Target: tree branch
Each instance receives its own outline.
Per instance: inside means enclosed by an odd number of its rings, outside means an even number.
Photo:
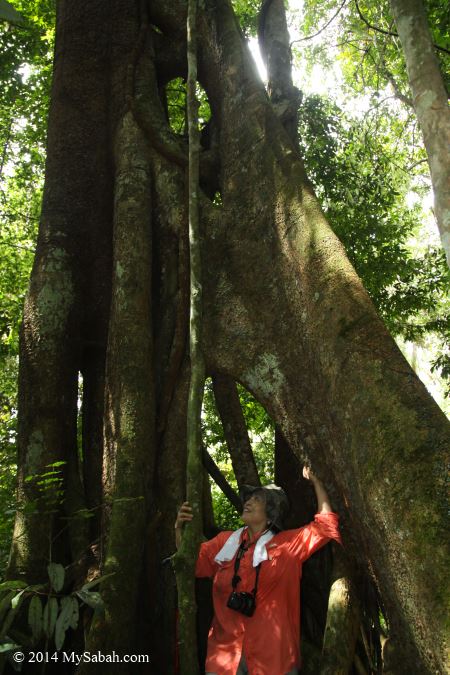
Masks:
[[[346,4],[347,0],[343,0],[342,4],[340,6],[333,16],[327,22],[326,24],[315,33],[311,35],[295,40],[290,43],[290,48],[294,44],[304,41],[312,39],[316,37],[322,33],[334,20],[339,14]]]
[[[261,485],[249,438],[235,382],[228,375],[216,374],[212,376],[214,394],[219,414],[221,419],[237,482],[240,488],[243,484]]]
[[[362,13],[357,0],[355,0],[355,5],[357,9],[358,14],[360,18],[365,24],[369,28],[373,30],[382,34],[394,37],[399,37],[398,32],[389,31],[373,25],[366,19]],[[435,48],[440,51],[444,53],[450,54],[450,50],[440,46],[435,43],[432,43]]]
[[[293,85],[291,64],[292,56],[286,18],[286,13],[283,0],[265,0],[262,5],[258,21],[258,37],[262,58],[267,63],[268,85],[268,93],[274,110],[292,141],[297,145],[298,125],[298,110],[303,94]]]
[[[408,97],[401,92],[397,83],[392,73],[385,67],[384,70],[385,74],[395,93],[395,97],[409,107],[413,108],[413,103],[412,99]]]
[[[204,446],[202,446],[202,461],[205,468],[226,497],[235,508],[238,513],[240,514],[242,510],[242,504],[239,497],[228,482],[225,477]]]
[[[145,44],[146,30],[141,26],[137,47],[133,50],[132,61],[128,68],[127,79],[127,92],[128,104],[136,121],[153,147],[164,157],[184,169],[188,166],[188,153],[186,145],[180,141],[172,131],[166,121],[159,96],[155,95],[146,99],[145,104],[141,98],[135,96],[133,83],[135,78],[133,69],[136,69],[135,60]],[[158,85],[153,55],[147,64],[149,86],[153,88],[154,92],[158,92]]]

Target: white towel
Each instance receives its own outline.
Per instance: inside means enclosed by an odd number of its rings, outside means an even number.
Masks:
[[[225,561],[232,560],[238,551],[241,534],[247,528],[242,527],[232,533],[214,559],[219,564]],[[260,563],[268,559],[268,556],[265,545],[273,538],[274,534],[270,529],[265,534],[261,535],[255,546],[253,557],[253,567],[256,567]]]

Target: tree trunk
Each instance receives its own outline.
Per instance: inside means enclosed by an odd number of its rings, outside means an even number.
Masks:
[[[348,566],[344,562],[342,553],[335,548],[335,556],[331,552],[330,544],[304,566],[302,588],[302,625],[303,635],[307,635],[312,644],[322,645],[321,674],[346,673],[350,671],[355,649],[358,615],[356,611],[355,588],[350,582]],[[291,73],[291,48],[284,3],[278,0],[266,0],[262,8],[259,24],[259,36],[262,52],[266,57],[268,76],[268,92],[273,107],[298,151],[298,107],[302,95],[293,85]],[[290,486],[292,496],[296,491],[291,487],[297,473],[303,488],[296,495],[294,508],[297,523],[312,521],[314,510],[310,512],[310,517],[304,520],[305,512],[308,508],[307,489],[299,466],[290,476],[285,475],[286,484]],[[280,428],[276,425],[275,436],[275,457],[278,468],[283,466],[282,456],[287,460],[289,445],[283,437]],[[327,597],[328,601],[327,610],[324,606]],[[300,508],[304,512],[298,517]],[[350,602],[350,587],[352,591],[352,597]],[[323,618],[326,613],[326,627]]]
[[[258,37],[262,57],[266,63],[268,79],[268,94],[275,112],[279,118],[291,139],[296,142],[298,135],[298,110],[301,99],[301,92],[293,85],[291,64],[292,56],[289,31],[287,26],[285,6],[283,0],[264,0],[259,16],[258,27]]]
[[[163,515],[155,538],[147,542],[153,573],[147,601],[150,606],[151,621],[150,646],[151,659],[154,671],[175,675],[175,665],[178,660],[177,593],[175,577],[170,561],[162,563],[175,553],[174,521],[177,510],[186,497],[186,420],[189,383],[189,369],[186,361],[181,369],[168,415],[166,430],[159,452],[155,480],[155,507],[159,508]]]
[[[359,610],[355,586],[351,583],[349,567],[344,554],[337,546],[333,546],[333,575],[329,598],[326,624],[320,671],[320,675],[346,675],[350,672],[355,653],[355,649],[360,620]]]
[[[275,426],[275,483],[284,487],[290,503],[290,509],[286,519],[285,524],[288,529],[298,527],[309,523],[314,517],[317,508],[317,504],[314,491],[309,481],[304,478],[302,474],[302,464],[296,456],[292,452],[278,425]]]
[[[303,564],[301,586],[301,638],[304,645],[313,650],[318,658],[322,650],[327,614],[328,599],[330,590],[333,562],[330,543],[317,552]],[[302,474],[302,464],[292,452],[278,425],[275,428],[275,483],[284,487],[290,502],[290,510],[285,522],[286,529],[299,527],[312,521],[317,510],[317,503],[314,491],[310,482],[305,479]],[[304,663],[304,668],[307,674],[315,675],[319,665],[306,657]]]
[[[154,449],[154,403],[152,363],[151,308],[151,295],[150,170],[145,150],[145,142],[130,112],[126,112],[118,132],[114,256],[113,296],[107,358],[105,452],[105,531],[108,535],[104,565],[105,574],[115,572],[101,587],[106,606],[106,619],[102,625],[102,646],[105,653],[112,649],[125,654],[134,641],[134,626],[139,576],[143,560],[144,541],[141,536],[146,524],[149,490],[152,480]],[[134,238],[128,237],[131,227],[134,231]],[[130,569],[136,570],[132,576],[127,573]],[[94,643],[98,642],[94,628]],[[120,613],[121,621],[116,620]]]
[[[201,339],[203,325],[202,306],[202,268],[199,217],[199,168],[200,134],[198,126],[198,103],[196,95],[197,79],[197,0],[188,0],[187,35],[187,52],[188,64],[187,97],[188,146],[189,154],[187,183],[188,188],[190,287],[189,351],[190,365],[190,378],[187,414],[187,451],[186,496],[195,516],[191,522],[185,525],[181,544],[173,559],[173,565],[177,581],[180,670],[181,675],[196,675],[199,671],[197,632],[197,610],[195,592],[195,565],[202,537],[203,521],[203,486],[204,474],[202,463],[201,415],[205,378],[205,367]]]
[[[233,489],[224,476],[217,465],[211,457],[205,448],[203,448],[203,463],[205,468],[221,490],[235,508],[238,513],[241,513],[242,505],[241,501],[237,493]]]
[[[112,295],[106,366],[103,489],[104,506],[103,537],[106,541],[103,571],[112,575],[100,585],[106,608],[104,617],[95,617],[89,634],[88,647],[91,651],[127,653],[136,645],[135,621],[140,577],[142,573],[145,543],[141,534],[146,530],[153,476],[155,449],[155,410],[152,325],[152,253],[151,194],[152,188],[151,167],[146,141],[129,108],[125,108],[116,130],[114,148],[115,176]],[[127,73],[126,85],[136,90],[136,96],[143,96],[142,66],[146,64],[143,57],[139,71],[129,73],[126,60],[121,61],[116,76]],[[130,38],[136,30],[145,39],[145,20],[140,16],[141,27],[136,19],[129,22]],[[85,663],[78,671],[82,674],[90,665]],[[114,664],[111,671],[119,672],[121,667]]]
[[[422,131],[424,143],[427,153],[435,201],[435,214],[447,260],[450,268],[450,111],[448,103],[448,97],[435,53],[424,6],[421,0],[390,0],[391,8],[403,50],[412,94],[414,108]]]
[[[186,417],[190,370],[186,355],[186,145],[169,129],[160,93],[171,78],[186,75],[184,2],[150,3],[150,28],[136,3],[62,0],[59,10],[45,193],[38,246],[25,313],[21,346],[19,492],[25,504],[36,496],[24,476],[76,451],[76,406],[78,371],[84,375],[82,501],[97,508],[102,469],[102,500],[109,499],[101,531],[103,566],[118,572],[101,587],[107,610],[103,621],[94,620],[87,645],[132,650],[135,643],[148,644],[154,673],[174,673],[176,658],[176,593],[172,570],[161,563],[175,551],[173,524],[177,509],[186,496]],[[267,98],[227,0],[208,0],[199,12],[199,80],[208,94],[218,147],[201,152],[200,173],[207,194],[217,184],[221,197],[221,207],[199,190],[204,302],[202,340],[208,373],[220,372],[243,384],[261,402],[280,429],[289,449],[300,461],[308,458],[326,483],[341,520],[345,545],[360,567],[370,569],[384,602],[395,661],[394,674],[443,672],[444,590],[447,579],[445,464],[449,436],[448,423],[391,339],[320,209],[306,177],[296,147]],[[45,580],[50,520],[18,514],[9,575],[24,574],[30,580]],[[52,559],[67,563],[65,536]],[[114,155],[113,138],[127,146]],[[137,602],[139,579],[147,583]],[[99,456],[100,444],[106,449],[103,468]],[[210,166],[220,166],[211,178]]]
[[[37,500],[38,510],[36,514],[17,511],[8,577],[23,575],[31,582],[46,578],[46,567],[49,557],[49,537],[58,533],[66,523],[53,514],[45,513],[35,481],[25,482],[25,476],[46,472],[50,462],[66,461],[65,484],[70,483],[66,467],[76,465],[76,424],[78,377],[88,340],[98,340],[102,319],[108,312],[108,288],[109,283],[108,247],[111,239],[112,181],[108,145],[107,102],[109,70],[108,54],[110,34],[107,30],[98,35],[96,27],[109,25],[110,11],[103,5],[85,7],[81,13],[76,6],[67,4],[58,11],[57,36],[47,146],[46,180],[37,248],[21,326],[18,447],[18,500],[22,507]],[[52,545],[54,560],[67,561],[67,529]],[[102,411],[95,424],[98,429],[102,424]],[[65,505],[65,515],[71,515]]]
[[[442,668],[444,615],[441,593],[447,582],[444,505],[445,457],[449,434],[448,421],[408,365],[382,323],[336,237],[325,220],[292,145],[268,106],[263,89],[254,76],[249,56],[225,4],[208,7],[205,22],[205,85],[222,122],[220,139],[223,211],[217,223],[205,208],[205,256],[210,261],[205,290],[206,305],[205,342],[209,369],[223,371],[243,383],[267,409],[294,451],[302,458],[314,447],[313,465],[333,488],[333,499],[343,516],[345,538],[360,542],[352,549],[357,556],[363,551],[371,563],[381,588],[393,633],[405,649],[405,663],[418,672]],[[435,560],[433,567],[424,569],[422,560]],[[244,89],[247,103],[244,111],[240,103]],[[263,280],[262,270],[270,270],[270,277]],[[343,498],[350,504],[348,513],[343,506]],[[225,235],[218,241],[217,228]]]
[[[245,484],[260,486],[260,480],[248,434],[240,402],[236,384],[231,378],[216,373],[212,378],[214,394],[218,411],[221,419],[225,437],[230,455],[235,476],[239,487]]]

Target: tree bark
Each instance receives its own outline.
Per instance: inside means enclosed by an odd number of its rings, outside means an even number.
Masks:
[[[178,675],[175,666],[179,658],[177,639],[178,635],[177,620],[178,613],[176,580],[171,564],[162,562],[172,556],[176,549],[173,522],[173,516],[186,497],[186,420],[189,385],[189,367],[186,359],[181,370],[168,416],[166,432],[161,446],[159,450],[155,480],[155,505],[172,517],[162,518],[156,538],[147,542],[147,546],[152,565],[152,585],[149,590],[151,622],[151,645],[152,663],[155,670],[168,675]]]
[[[178,660],[177,627],[177,590],[172,565],[161,562],[174,555],[175,547],[173,520],[178,509],[186,497],[186,424],[190,371],[183,336],[188,335],[189,297],[189,261],[185,256],[188,225],[187,206],[184,169],[163,155],[153,150],[151,154],[154,186],[154,200],[152,216],[155,240],[155,285],[153,297],[155,316],[156,383],[158,400],[158,428],[160,432],[155,478],[153,508],[172,515],[162,519],[155,539],[146,543],[153,576],[153,584],[149,596],[152,600],[150,607],[152,664],[157,671],[173,675]],[[157,90],[156,73],[153,68],[148,77],[154,97]],[[157,114],[152,114],[153,123],[160,123]],[[183,304],[187,296],[187,309]]]
[[[302,586],[302,620],[303,632],[313,644],[318,646],[322,643],[321,673],[346,673],[350,671],[354,654],[358,622],[354,612],[355,600],[349,601],[350,579],[344,575],[344,568],[348,575],[348,568],[343,564],[340,552],[335,550],[337,556],[331,556],[331,550],[329,546],[305,565]],[[284,3],[277,0],[266,0],[261,9],[259,24],[259,38],[261,50],[266,60],[268,75],[268,93],[275,110],[298,151],[298,109],[302,94],[293,85],[292,79],[290,38],[287,26]],[[292,500],[295,493],[294,509],[289,517],[297,524],[312,520],[315,508],[311,509],[308,515],[308,489],[301,473],[301,463],[289,461],[290,448],[277,425],[275,431],[275,454],[276,472],[280,473],[286,463],[297,465],[291,467],[292,473],[285,471],[283,484],[287,486]],[[297,473],[297,483],[303,484],[299,492],[292,487]],[[330,589],[330,571],[335,578]],[[328,593],[328,610],[323,606]],[[326,628],[323,627],[323,617],[326,612]]]
[[[328,598],[331,584],[332,564],[331,546],[329,543],[303,564],[301,586],[301,634],[303,642],[308,644],[319,656],[322,650],[327,614]],[[297,528],[312,521],[317,510],[317,503],[314,491],[310,483],[302,476],[302,464],[292,451],[282,434],[277,424],[275,430],[275,483],[284,487],[290,502],[290,510],[285,522],[285,528]],[[305,668],[307,673],[316,673],[318,668],[317,664],[305,658]]]
[[[103,5],[90,6],[80,13],[73,4],[61,3],[58,9],[55,59],[48,132],[45,188],[36,254],[24,311],[20,342],[18,453],[18,478],[17,497],[21,507],[38,500],[38,510],[44,511],[35,482],[25,482],[25,476],[45,472],[49,463],[62,460],[73,464],[77,453],[76,424],[78,372],[81,367],[81,355],[87,338],[84,321],[98,298],[93,299],[87,281],[92,278],[92,254],[104,232],[111,231],[110,215],[112,194],[112,185],[108,148],[107,97],[109,32],[105,31],[98,35],[93,27],[109,24],[109,10]],[[25,576],[30,583],[46,578],[50,535],[62,530],[67,521],[59,521],[56,515],[45,513],[26,513],[18,509],[8,571],[8,577]],[[65,529],[53,546],[53,559],[68,563],[66,551],[70,550]],[[66,487],[69,480],[66,467],[64,471]],[[82,44],[78,37],[84,35]]]
[[[118,125],[113,129],[115,176],[112,282],[112,294],[106,363],[104,423],[103,504],[102,538],[104,547],[101,572],[112,575],[99,586],[106,609],[104,614],[95,614],[87,637],[87,648],[92,651],[131,653],[138,642],[135,628],[139,583],[143,570],[145,543],[141,534],[146,530],[155,457],[155,405],[153,363],[152,306],[151,166],[146,140],[129,107],[129,95],[146,96],[142,78],[148,56],[145,46],[147,35],[145,14],[136,5],[120,28],[121,35],[128,38],[125,48],[117,41],[113,55],[112,86],[117,101]],[[89,669],[88,663],[82,663],[77,671],[79,675]],[[111,672],[119,672],[122,666],[108,664]]]
[[[205,468],[218,486],[231,503],[236,509],[238,513],[241,513],[242,504],[238,495],[233,489],[221,472],[219,468],[209,454],[207,450],[204,447],[202,455]]]
[[[447,260],[450,268],[450,109],[448,103],[448,97],[435,53],[424,6],[421,0],[390,0],[390,5],[403,50],[414,107],[422,132],[429,163],[435,203],[435,214]]]
[[[106,526],[108,537],[103,569],[106,574],[115,573],[100,586],[106,607],[105,618],[94,620],[88,643],[93,652],[98,648],[106,653],[114,651],[127,654],[135,643],[134,619],[136,614],[138,583],[143,560],[144,541],[141,533],[145,531],[154,455],[154,401],[152,368],[151,297],[150,168],[144,139],[129,110],[124,116],[117,133],[116,159],[117,163],[115,208],[113,297],[107,358],[105,452],[105,500],[108,506]],[[128,237],[131,227],[134,231],[134,238]]]
[[[406,362],[386,330],[340,244],[326,222],[297,157],[281,126],[268,108],[263,89],[257,81],[232,16],[223,2],[213,7],[208,5],[204,29],[211,74],[206,86],[223,122],[221,130],[222,200],[220,231],[225,233],[218,246],[215,221],[205,222],[205,254],[210,262],[205,280],[206,313],[205,342],[209,370],[223,371],[243,383],[268,410],[292,448],[301,458],[314,447],[313,465],[341,497],[336,504],[344,519],[344,536],[360,541],[353,552],[365,551],[373,567],[384,597],[393,634],[404,645],[405,663],[422,672],[443,667],[444,613],[441,590],[447,583],[444,505],[445,458],[449,435],[448,422]],[[434,559],[433,568],[424,570],[422,560]],[[240,104],[243,89],[247,92],[245,114]],[[272,274],[263,283],[260,271],[270,269]],[[343,497],[350,505],[350,514],[343,507]],[[220,275],[212,273],[220,266]]]
[[[268,94],[275,112],[282,122],[284,127],[292,140],[296,143],[298,136],[298,110],[301,100],[301,92],[293,85],[291,65],[292,57],[289,32],[287,26],[285,6],[283,0],[264,0],[259,14],[258,27],[258,37],[262,57],[266,64],[268,77]]]
[[[350,581],[351,576],[345,554],[337,546],[333,546],[333,569],[332,582],[329,597],[326,625],[320,670],[320,675],[346,675],[350,672],[354,658],[360,618],[355,586]]]
[[[309,482],[302,476],[302,464],[298,457],[293,454],[289,445],[284,438],[279,426],[275,426],[275,483],[283,486],[287,494],[290,504],[290,510],[287,516],[285,524],[287,528],[299,527],[308,523],[313,519],[317,508],[317,504],[314,492]]]
[[[180,669],[181,675],[196,675],[199,671],[197,632],[195,586],[195,565],[202,537],[203,515],[203,482],[204,474],[202,463],[201,413],[205,378],[205,367],[201,343],[202,323],[202,272],[199,215],[199,168],[200,134],[198,126],[198,102],[196,94],[197,80],[197,0],[188,0],[187,37],[188,76],[187,83],[187,110],[189,143],[188,186],[190,286],[189,352],[190,360],[190,381],[187,414],[187,470],[186,474],[187,492],[187,500],[191,505],[196,517],[185,527],[181,544],[173,559],[173,564],[177,581],[179,616],[179,637]]]
[[[253,453],[235,382],[231,378],[218,374],[212,376],[214,394],[219,414],[221,419],[225,437],[230,455],[235,476],[239,487],[245,484],[260,486],[260,480]]]

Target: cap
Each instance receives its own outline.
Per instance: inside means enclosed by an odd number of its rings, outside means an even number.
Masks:
[[[271,525],[279,531],[284,530],[283,521],[289,510],[289,501],[285,492],[282,488],[274,484],[270,484],[263,486],[257,486],[243,485],[239,491],[240,498],[243,504],[257,491],[262,491],[265,496],[266,502],[266,512]]]

